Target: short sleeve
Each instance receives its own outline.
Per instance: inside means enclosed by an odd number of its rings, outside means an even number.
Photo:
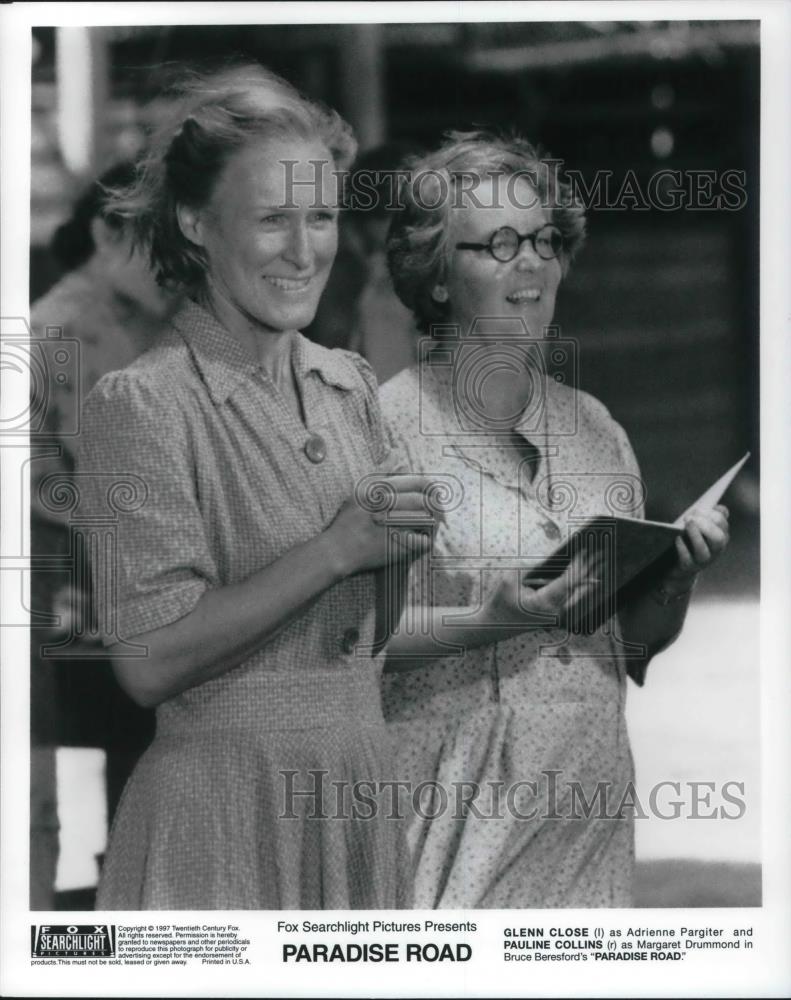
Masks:
[[[392,449],[392,445],[384,423],[379,396],[379,388],[375,373],[368,362],[358,354],[349,351],[344,353],[357,370],[363,382],[365,416],[374,460],[377,465],[390,460]]]
[[[196,491],[195,467],[184,408],[166,387],[149,385],[128,371],[114,373],[102,379],[85,402],[77,468],[81,521],[106,526],[114,537],[99,558],[91,557],[95,604],[104,643],[110,645],[172,623],[190,612],[207,589],[218,584],[217,568],[209,547]]]

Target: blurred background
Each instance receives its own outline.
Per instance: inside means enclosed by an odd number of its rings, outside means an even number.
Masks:
[[[760,57],[757,21],[591,22],[181,26],[33,29],[31,303],[49,291],[64,275],[49,243],[85,186],[113,164],[136,156],[162,110],[162,90],[183,63],[206,65],[233,55],[257,59],[308,94],[337,108],[352,124],[369,164],[434,145],[448,128],[517,128],[590,183],[599,172],[610,172],[609,191],[617,194],[632,176],[639,196],[659,170],[710,171],[715,194],[726,171],[742,171],[745,196],[736,211],[700,207],[665,212],[637,198],[588,210],[589,242],[561,288],[555,321],[579,346],[579,385],[602,399],[630,436],[648,487],[648,517],[671,520],[748,449],[753,455],[730,495],[733,541],[727,554],[701,583],[682,639],[652,664],[645,689],[632,689],[628,706],[640,792],[660,781],[742,781],[747,808],[741,820],[640,820],[638,902],[645,906],[759,905],[760,901],[758,658],[759,534],[759,340],[758,283]],[[56,746],[60,851],[53,901],[56,907],[90,906],[108,822],[129,768],[152,731],[150,717],[135,710],[114,690],[102,661],[37,663],[33,669],[50,676],[33,708],[40,743]],[[327,344],[360,348],[368,334],[350,309],[365,306],[375,281],[364,262],[367,234],[353,234],[354,220],[342,221],[349,230],[322,313],[309,335]],[[388,309],[386,300],[372,296],[374,318]]]

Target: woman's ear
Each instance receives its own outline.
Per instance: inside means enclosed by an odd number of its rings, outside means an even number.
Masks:
[[[431,296],[434,301],[438,303],[446,303],[448,300],[448,291],[444,284],[437,283],[431,293]]]
[[[180,229],[185,238],[190,242],[203,248],[204,244],[203,226],[202,215],[200,211],[188,205],[178,204],[176,208],[177,221]]]

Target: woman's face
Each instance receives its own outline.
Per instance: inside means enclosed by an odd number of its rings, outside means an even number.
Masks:
[[[540,199],[527,179],[518,177],[512,185],[485,178],[472,195],[465,195],[465,204],[451,210],[451,215],[446,279],[434,289],[433,296],[439,301],[448,301],[450,309],[450,322],[459,324],[462,337],[468,333],[474,320],[479,317],[522,318],[532,338],[539,338],[553,317],[557,290],[561,280],[561,264],[559,259],[543,260],[535,251],[530,241],[523,241],[515,258],[507,262],[496,261],[487,250],[462,250],[455,248],[458,242],[487,243],[494,231],[508,225],[522,235],[534,232],[551,221],[551,212],[540,205]],[[471,202],[473,197],[479,201],[478,207]]]
[[[203,247],[208,262],[207,289],[212,304],[232,326],[241,319],[261,332],[285,332],[299,329],[312,322],[337,250],[337,209],[332,157],[322,143],[292,139],[255,141],[234,154],[223,169],[207,206],[197,210],[180,207],[179,220],[187,238]]]

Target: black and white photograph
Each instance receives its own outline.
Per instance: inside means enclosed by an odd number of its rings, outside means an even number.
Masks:
[[[787,842],[788,597],[788,224],[788,4],[264,4],[16,4],[3,11],[2,459],[3,463],[3,992],[102,995],[455,995],[787,995],[791,972],[781,944],[791,916]]]

